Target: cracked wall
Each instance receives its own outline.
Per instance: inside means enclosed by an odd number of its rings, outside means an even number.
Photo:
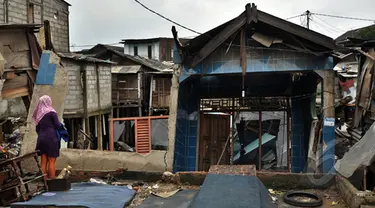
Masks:
[[[60,156],[57,160],[57,169],[61,169],[69,165],[75,170],[92,171],[109,171],[116,170],[122,168],[132,171],[164,172],[166,167],[165,161],[166,151],[151,151],[149,154],[143,155],[137,153],[129,152],[112,152],[106,151],[86,150],[66,149],[62,149],[60,155]]]

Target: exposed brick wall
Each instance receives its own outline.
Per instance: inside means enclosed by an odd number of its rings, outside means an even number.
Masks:
[[[111,108],[112,107],[111,98],[111,66],[107,64],[98,64],[99,70],[99,74],[100,80],[99,78],[100,92],[100,99],[101,108],[102,110]],[[86,76],[87,84],[87,92],[88,112],[90,112],[88,113],[97,111],[101,109],[98,107],[98,98],[97,79],[96,68],[95,64],[91,64],[86,67],[86,71],[87,77]]]
[[[57,51],[66,52],[70,51],[69,50],[69,9],[67,4],[60,0],[44,0],[44,12],[43,14],[44,20],[49,20],[51,24],[52,41],[53,41],[54,46]],[[58,12],[57,19],[54,18],[54,14]]]
[[[52,41],[56,50],[60,52],[69,52],[69,6],[62,0],[43,0],[43,5],[41,0],[0,0],[0,23],[13,23],[21,24],[32,23],[41,24],[45,20],[49,20],[51,24]],[[28,3],[34,4],[34,20],[28,20]],[[4,2],[8,2],[8,12],[6,12],[6,6],[4,6]],[[8,22],[6,20],[6,14],[8,14]]]
[[[83,109],[83,91],[81,83],[81,76],[80,67],[79,63],[72,61],[68,59],[62,59],[62,60],[64,64],[68,69],[68,89],[65,101],[65,112],[70,111],[84,110]]]

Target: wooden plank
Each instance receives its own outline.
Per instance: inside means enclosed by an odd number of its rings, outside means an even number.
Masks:
[[[218,47],[223,43],[232,35],[242,27],[246,22],[246,14],[244,11],[242,14],[235,19],[222,30],[219,34],[214,37],[205,45],[204,45],[194,57],[191,63],[189,64],[191,68],[196,66],[198,64],[204,59],[208,56]]]
[[[103,144],[102,129],[102,116],[100,115],[96,117],[98,117],[97,127],[98,129],[98,150],[103,150]]]
[[[258,11],[258,21],[260,21],[280,29],[284,31],[288,32],[305,39],[330,49],[334,49],[335,48],[335,44],[333,39],[303,27],[289,22],[261,11]]]
[[[2,53],[3,56],[6,61],[5,65],[4,63],[4,68],[7,69],[29,68],[31,67],[30,62],[31,58],[28,50],[24,51],[14,52],[6,52]]]

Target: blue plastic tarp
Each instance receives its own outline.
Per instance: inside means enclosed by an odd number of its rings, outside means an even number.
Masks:
[[[78,183],[72,184],[72,188],[70,191],[62,192],[56,192],[38,195],[30,200],[26,202],[20,202],[12,204],[17,206],[21,205],[25,207],[30,206],[52,206],[56,207],[77,206],[93,208],[122,208],[130,202],[133,198],[136,192],[126,187],[118,186],[107,185],[94,183]]]
[[[195,197],[191,204],[190,208],[276,208],[276,205],[273,203],[268,191],[261,181],[255,176],[229,175],[212,174],[208,174],[205,179],[203,184],[201,187],[199,193]]]

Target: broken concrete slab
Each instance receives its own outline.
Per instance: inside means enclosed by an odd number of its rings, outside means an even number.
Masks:
[[[31,152],[35,150],[37,138],[37,134],[35,130],[35,125],[32,121],[33,112],[37,104],[40,97],[44,95],[48,95],[52,98],[53,106],[56,111],[60,121],[63,121],[64,102],[67,90],[68,82],[67,69],[60,65],[60,59],[57,55],[50,51],[44,51],[43,54],[49,54],[50,58],[48,63],[41,62],[40,65],[43,66],[43,64],[56,64],[56,71],[54,79],[53,85],[34,85],[33,93],[27,119],[27,127],[25,131],[25,135],[21,149],[21,154],[25,154]]]
[[[88,150],[66,149],[62,149],[59,157],[56,164],[57,169],[62,169],[68,165],[72,166],[74,170],[95,171],[112,171],[121,168],[127,169],[131,171],[143,171],[160,172],[164,172],[166,167],[165,161],[164,159],[167,152],[165,151],[152,151],[148,154],[144,155],[139,154],[135,152],[114,152],[104,151]]]

